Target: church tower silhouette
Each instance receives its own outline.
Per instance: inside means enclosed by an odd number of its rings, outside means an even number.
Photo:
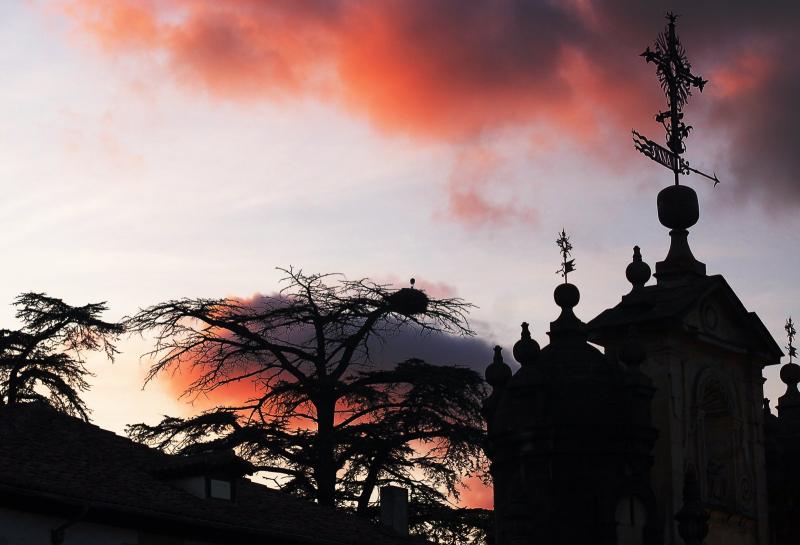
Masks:
[[[655,283],[637,245],[625,273],[632,286],[619,302],[585,324],[574,315],[580,292],[572,283],[559,284],[554,295],[562,314],[549,327],[550,344],[539,351],[526,325],[513,353],[522,366],[513,376],[498,349],[485,377],[494,390],[484,405],[488,425],[487,448],[495,486],[496,545],[523,543],[560,544],[770,544],[768,488],[764,444],[763,367],[780,363],[781,349],[756,314],[747,310],[722,275],[707,275],[705,266],[694,258],[688,243],[688,230],[699,218],[696,192],[688,186],[671,185],[658,194],[658,214],[662,224],[670,229],[671,245],[666,259],[656,264]],[[790,391],[778,403],[787,420],[800,414],[794,366],[784,373]]]
[[[585,324],[573,314],[580,297],[577,287],[567,282],[556,287],[555,300],[562,313],[549,327],[550,344],[539,351],[525,323],[513,355],[523,366],[515,373],[504,363],[499,348],[485,374],[493,391],[484,404],[488,430],[486,446],[494,482],[496,545],[522,544],[753,545],[800,543],[796,519],[800,519],[800,494],[784,483],[798,483],[800,447],[800,366],[784,367],[782,378],[789,388],[778,404],[779,418],[764,410],[762,369],[779,363],[783,352],[757,315],[746,308],[721,274],[710,275],[690,250],[688,231],[700,218],[697,195],[693,188],[679,184],[679,175],[695,173],[719,183],[717,178],[695,170],[681,157],[689,131],[680,112],[693,86],[702,90],[705,80],[693,74],[675,32],[675,16],[668,14],[669,25],[652,51],[648,48],[642,57],[655,64],[668,97],[669,109],[655,116],[667,129],[667,149],[634,132],[636,149],[674,172],[675,183],[660,191],[656,200],[659,222],[668,228],[671,241],[667,257],[655,265],[655,282],[638,246],[624,272],[632,287],[618,302]],[[770,530],[770,514],[777,524]]]

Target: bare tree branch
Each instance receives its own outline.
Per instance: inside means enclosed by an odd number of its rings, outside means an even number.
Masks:
[[[127,428],[131,437],[171,452],[184,453],[220,448],[234,448],[257,467],[265,469],[283,489],[328,504],[350,507],[365,515],[371,511],[370,501],[378,487],[391,483],[408,487],[422,503],[447,508],[447,497],[457,497],[462,477],[487,469],[480,445],[484,427],[479,405],[485,393],[482,377],[469,369],[452,366],[436,366],[414,359],[391,366],[372,360],[371,347],[410,327],[424,333],[473,335],[466,318],[471,305],[459,299],[433,299],[413,287],[398,290],[363,279],[351,280],[335,274],[310,274],[288,267],[279,293],[250,299],[179,299],[147,307],[124,322],[129,331],[154,334],[156,344],[148,355],[154,359],[146,381],[166,372],[189,368],[194,376],[183,395],[205,394],[232,383],[253,384],[258,394],[234,406],[220,407],[189,419],[165,418],[157,425],[136,424]]]

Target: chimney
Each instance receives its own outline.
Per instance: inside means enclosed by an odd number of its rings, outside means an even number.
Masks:
[[[404,488],[393,486],[385,486],[380,488],[380,496],[381,520],[383,525],[389,527],[400,535],[408,535],[408,491]]]

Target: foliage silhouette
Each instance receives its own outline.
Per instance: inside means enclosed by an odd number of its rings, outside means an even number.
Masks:
[[[202,396],[232,383],[253,384],[255,396],[235,406],[220,406],[188,419],[165,417],[158,425],[135,424],[128,427],[130,437],[165,450],[185,453],[233,447],[260,470],[269,473],[280,488],[323,504],[347,507],[365,516],[375,516],[371,499],[380,486],[391,483],[410,488],[415,504],[426,506],[427,519],[413,518],[419,531],[436,524],[432,515],[446,512],[451,520],[463,511],[449,508],[447,496],[458,496],[458,485],[462,477],[485,469],[481,445],[483,422],[480,409],[485,392],[482,377],[464,367],[431,365],[415,358],[388,368],[372,358],[375,348],[383,339],[405,328],[472,335],[465,315],[471,306],[459,299],[432,299],[412,287],[395,291],[365,279],[350,281],[339,275],[304,274],[301,270],[283,269],[285,286],[279,294],[249,301],[235,300],[180,299],[148,307],[126,321],[129,330],[156,335],[148,381],[161,373],[190,370],[194,378],[183,395]]]
[[[84,352],[102,350],[112,362],[117,351],[113,343],[124,330],[122,325],[101,320],[100,316],[107,308],[104,302],[75,307],[41,293],[24,293],[15,298],[16,316],[24,325],[18,330],[0,329],[0,405],[8,405],[37,400],[41,400],[66,413],[88,420],[89,411],[80,397],[80,392],[89,389],[85,378],[92,375],[85,367]]]

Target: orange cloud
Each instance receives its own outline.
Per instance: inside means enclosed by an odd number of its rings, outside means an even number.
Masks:
[[[453,0],[356,2],[351,0],[324,1],[114,0],[65,0],[64,9],[77,23],[79,31],[94,38],[111,54],[138,54],[153,62],[182,84],[226,100],[273,100],[306,95],[333,102],[367,117],[381,129],[463,144],[483,132],[526,125],[543,126],[586,144],[597,140],[600,126],[611,116],[620,121],[635,100],[625,100],[618,109],[596,107],[612,98],[622,86],[581,54],[584,30],[562,35],[564,28],[581,29],[586,9],[533,4],[521,11],[515,1],[462,3]],[[499,201],[479,182],[468,183],[459,168],[447,185],[446,215],[473,225],[497,225],[511,221],[533,222],[533,213],[510,202]]]
[[[213,364],[231,349],[218,345],[219,353],[213,348],[198,346],[182,354],[180,358],[171,368],[170,372],[165,372],[161,378],[166,381],[169,391],[177,397],[185,397],[201,410],[221,405],[243,405],[246,401],[257,398],[264,393],[263,377],[259,374],[249,375],[258,371],[261,367],[258,361],[246,359],[227,358],[224,366],[218,368]],[[236,305],[246,310],[259,311],[268,299],[259,293],[247,298],[230,297],[225,300],[227,304]],[[233,339],[233,334],[221,328],[210,328],[205,335],[226,339]],[[268,297],[271,303],[282,300],[280,294],[274,294]],[[204,377],[213,377],[208,384],[214,386],[210,388],[204,382]],[[194,327],[202,328],[203,324],[199,321]]]
[[[621,139],[632,126],[644,130],[663,101],[650,68],[635,59],[662,28],[663,7],[625,0],[551,2],[508,0],[464,2],[460,0],[271,0],[60,0],[61,9],[75,21],[78,30],[112,53],[140,55],[184,85],[224,100],[274,100],[308,96],[334,103],[368,119],[379,128],[425,139],[447,140],[457,146],[472,146],[484,135],[507,129],[532,128],[554,135],[608,163],[616,159]],[[720,100],[745,91],[762,98],[790,96],[799,77],[794,67],[789,78],[778,78],[763,57],[735,54],[764,36],[771,36],[775,58],[793,56],[794,30],[788,22],[798,9],[733,1],[711,0],[700,5],[677,3],[675,9],[687,16],[680,20],[696,66],[717,66],[709,89],[719,89],[710,95]],[[456,175],[448,184],[447,214],[462,221],[478,225],[494,224],[497,217],[531,220],[529,211],[517,209],[513,201],[497,201],[484,184],[466,184]],[[797,172],[792,161],[783,169],[779,153],[767,151],[765,158],[748,154],[747,164],[767,164],[778,174],[777,184],[793,187]],[[738,120],[726,120],[732,139],[769,138],[752,114],[743,112]],[[778,115],[782,105],[767,101],[767,116]]]
[[[202,87],[223,99],[257,99],[301,93],[333,97],[357,111],[365,111],[378,126],[434,137],[463,138],[487,128],[524,123],[553,123],[581,134],[592,128],[596,92],[603,94],[608,86],[623,87],[606,78],[602,65],[594,66],[593,90],[574,78],[573,59],[585,32],[560,33],[567,27],[581,30],[584,8],[530,5],[523,11],[513,2],[463,4],[449,0],[430,2],[297,1],[139,0],[65,0],[64,8],[83,32],[96,38],[108,51],[162,55],[169,71],[185,84]]]
[[[160,40],[160,30],[152,11],[154,4],[150,2],[131,2],[125,1],[110,3],[99,0],[66,1],[60,6],[67,15],[80,22],[81,30],[99,39],[105,48],[122,50],[134,47],[148,48]]]
[[[715,84],[710,88],[715,94],[723,98],[732,98],[754,92],[759,90],[765,81],[769,80],[776,67],[772,55],[765,53],[760,54],[753,51],[747,50],[734,57],[733,61],[713,72],[710,79]]]
[[[535,211],[517,203],[498,202],[491,196],[498,185],[502,185],[503,169],[506,160],[490,149],[482,146],[470,146],[464,145],[458,154],[447,184],[448,195],[445,217],[455,218],[469,224],[495,226],[510,223],[520,223],[535,224],[536,219]]]
[[[470,477],[461,484],[460,491],[460,499],[459,504],[464,507],[473,508],[493,509],[493,488],[483,483],[479,477]]]
[[[203,410],[222,405],[238,405],[259,395],[261,391],[253,380],[246,380],[231,382],[207,392],[199,393],[186,393],[191,385],[210,371],[210,367],[193,362],[191,355],[175,372],[165,376],[160,380],[165,383],[169,392],[177,398],[183,396],[197,408]]]

